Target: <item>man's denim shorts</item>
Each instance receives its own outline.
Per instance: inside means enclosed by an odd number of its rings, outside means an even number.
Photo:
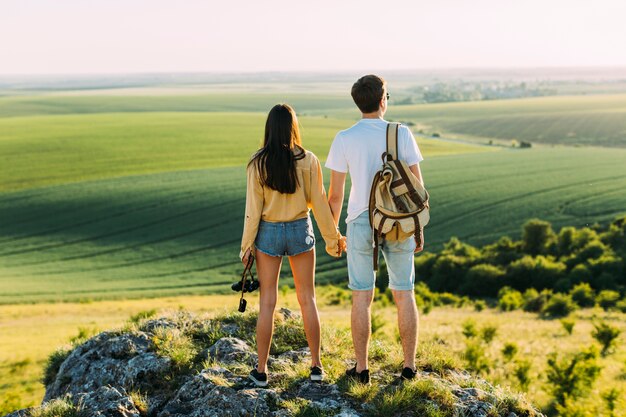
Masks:
[[[298,220],[287,222],[271,222],[261,221],[260,223],[255,242],[256,249],[267,255],[274,256],[294,256],[312,250],[315,245],[315,238],[312,223],[310,217],[306,217]]]
[[[369,215],[366,211],[347,224],[347,241],[348,247],[347,258],[349,281],[349,288],[353,290],[370,290],[374,288],[376,276],[373,270],[373,233],[369,223]],[[379,247],[379,251],[383,253],[389,276],[389,288],[393,290],[413,290],[415,278],[414,253],[416,246],[414,238],[409,238],[402,242],[385,240],[383,245]]]

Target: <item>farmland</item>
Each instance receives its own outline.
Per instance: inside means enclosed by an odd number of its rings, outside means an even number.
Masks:
[[[0,198],[0,216],[3,220],[0,241],[0,303],[151,296],[224,290],[238,269],[237,255],[242,223],[245,194],[244,170],[240,167],[225,167],[113,178],[3,193]],[[582,225],[609,221],[625,209],[626,150],[590,149],[547,149],[513,150],[434,157],[423,162],[423,170],[432,195],[432,220],[427,232],[427,250],[435,251],[453,235],[475,244],[491,242],[503,235],[519,236],[521,226],[528,218],[538,217],[551,221],[556,228],[566,225]],[[318,264],[318,282],[343,280],[345,259],[336,261],[320,253]]]

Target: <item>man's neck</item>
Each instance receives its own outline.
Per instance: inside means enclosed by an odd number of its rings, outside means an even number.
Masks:
[[[382,112],[378,111],[377,112],[369,113],[362,113],[362,118],[365,119],[383,119],[383,115]]]

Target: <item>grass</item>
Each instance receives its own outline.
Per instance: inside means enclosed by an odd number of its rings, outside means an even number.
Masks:
[[[626,315],[618,312],[604,312],[601,308],[579,310],[571,316],[576,322],[572,335],[567,335],[558,320],[541,320],[536,314],[519,311],[503,313],[490,309],[477,312],[470,308],[437,307],[421,318],[417,364],[420,369],[451,378],[456,369],[465,367],[464,355],[466,342],[461,323],[468,319],[474,320],[481,329],[487,324],[499,329],[490,345],[482,345],[490,366],[483,372],[487,379],[515,391],[524,390],[515,374],[520,362],[528,362],[530,383],[527,388],[527,398],[532,403],[547,408],[551,398],[548,384],[545,380],[547,353],[558,351],[561,356],[574,354],[584,347],[597,344],[592,337],[593,324],[600,319],[626,331]],[[254,346],[254,323],[258,300],[255,294],[248,297],[250,314],[242,315],[236,312],[235,296],[188,296],[137,300],[95,301],[89,304],[73,303],[0,306],[3,337],[0,341],[0,372],[3,382],[0,386],[0,398],[17,398],[21,407],[38,404],[43,396],[42,376],[47,359],[59,346],[63,346],[83,328],[111,329],[124,327],[135,315],[155,308],[160,316],[164,310],[175,311],[180,307],[199,313],[204,313],[238,325],[241,336]],[[348,308],[344,306],[327,306],[325,294],[320,294],[319,301],[323,333],[323,362],[328,379],[342,381],[344,371],[352,359]],[[376,305],[373,310],[388,323],[374,335],[372,343],[372,375],[391,375],[399,371],[402,360],[395,327],[395,308]],[[612,354],[597,360],[603,368],[595,387],[626,389],[626,380],[622,376],[626,370],[626,349],[621,335]],[[382,407],[401,408],[405,405],[404,393],[348,385],[341,385],[354,399],[373,401]],[[201,321],[187,328],[184,337],[197,352],[224,335],[215,334],[215,328],[203,327]],[[307,376],[308,366],[307,361],[286,371],[283,379],[275,380],[280,387],[289,388],[293,382]],[[297,325],[287,325],[287,331],[276,335],[282,346],[300,347],[305,344],[304,338],[293,339],[290,335]],[[298,306],[293,290],[279,300],[279,308],[284,306],[297,310]],[[501,350],[513,341],[518,348],[513,360],[507,359]],[[589,407],[601,407],[602,401],[598,395],[580,400]],[[522,402],[512,393],[508,401],[522,407]],[[428,395],[447,395],[427,389]],[[467,386],[462,377],[457,384]],[[182,350],[173,349],[177,355]],[[146,319],[140,319],[138,326]],[[507,398],[503,393],[499,398]]]
[[[429,133],[438,132],[446,136],[456,136],[478,140],[484,143],[488,139],[520,140],[543,144],[606,146],[611,147],[626,147],[626,95],[622,94],[607,95],[571,96],[564,96],[473,102],[401,106],[393,107],[389,113],[392,118],[412,121],[421,125]]]
[[[133,298],[225,292],[241,271],[237,257],[245,200],[245,179],[242,167],[227,167],[107,179],[0,194],[0,303],[94,300],[109,298]],[[431,222],[426,231],[426,251],[436,251],[454,235],[474,245],[493,242],[503,235],[518,237],[523,223],[530,217],[538,217],[551,222],[556,229],[566,225],[581,226],[598,222],[607,223],[623,211],[626,204],[626,164],[626,150],[595,149],[538,149],[433,157],[423,162],[423,171],[432,199]],[[322,239],[318,238],[318,283],[341,282],[345,277],[345,259],[334,260],[323,254]],[[289,267],[285,265],[282,284],[291,283]]]

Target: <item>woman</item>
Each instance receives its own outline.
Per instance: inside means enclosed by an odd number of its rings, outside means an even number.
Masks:
[[[250,379],[259,387],[267,387],[267,364],[274,325],[273,318],[278,292],[278,279],[283,256],[287,255],[293,273],[298,302],[301,308],[305,332],[311,355],[311,380],[320,381],[324,378],[320,356],[320,323],[316,303],[314,282],[315,260],[315,240],[309,212],[312,207],[319,228],[326,244],[326,250],[331,256],[339,257],[345,248],[345,242],[335,225],[325,192],[320,163],[316,156],[302,147],[296,114],[288,104],[278,104],[271,109],[266,122],[263,146],[252,158],[247,167],[247,181],[246,212],[240,257],[246,266],[250,256],[255,256],[260,287],[260,309],[257,324],[257,340],[258,364],[250,373]]]

